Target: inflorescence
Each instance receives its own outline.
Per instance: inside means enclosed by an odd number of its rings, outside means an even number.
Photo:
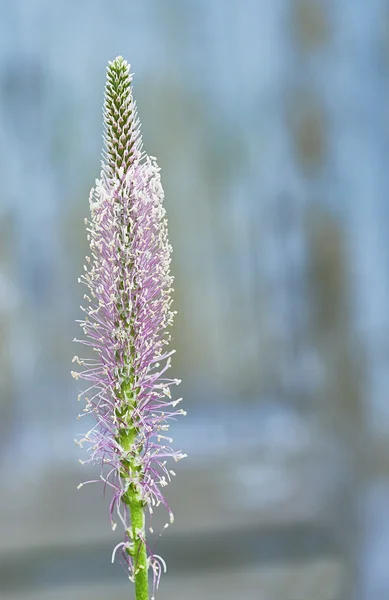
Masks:
[[[87,286],[88,292],[85,296],[84,319],[79,322],[85,338],[74,340],[94,349],[94,359],[73,358],[83,368],[78,372],[72,372],[73,377],[87,381],[89,387],[78,396],[87,402],[83,414],[93,414],[96,424],[78,443],[81,447],[86,442],[90,454],[88,462],[101,465],[101,480],[113,490],[110,512],[112,527],[118,522],[124,526],[124,540],[115,547],[113,558],[119,550],[131,577],[135,581],[140,569],[152,569],[154,590],[158,585],[164,561],[152,551],[146,540],[144,510],[151,515],[155,506],[165,505],[172,523],[173,516],[162,491],[175,473],[166,464],[170,458],[178,461],[185,456],[182,452],[173,450],[168,432],[170,421],[186,412],[176,408],[182,399],[172,399],[170,388],[180,380],[165,378],[174,351],[167,348],[171,338],[169,331],[175,313],[171,309],[172,277],[170,270],[171,255],[160,175],[156,160],[143,152],[140,125],[132,92],[132,77],[128,63],[119,56],[107,68],[104,110],[104,149],[101,174],[90,194],[90,219],[86,221],[90,252],[80,281]],[[141,560],[142,551],[147,553],[146,566]]]

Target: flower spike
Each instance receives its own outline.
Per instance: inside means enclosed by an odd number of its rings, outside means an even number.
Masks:
[[[173,400],[170,387],[181,382],[164,377],[174,351],[166,349],[171,339],[169,331],[174,314],[171,309],[172,277],[170,273],[171,247],[168,240],[167,223],[159,171],[156,161],[143,152],[140,125],[132,92],[132,78],[129,65],[121,56],[108,64],[104,108],[104,145],[101,176],[90,193],[90,219],[86,221],[90,253],[80,280],[89,289],[85,297],[84,318],[80,323],[85,338],[76,341],[93,348],[95,359],[73,359],[83,370],[72,373],[73,377],[87,381],[87,389],[78,396],[87,403],[82,415],[93,414],[96,424],[77,444],[87,443],[90,463],[101,465],[104,485],[112,490],[110,513],[113,530],[118,522],[124,526],[124,540],[115,547],[112,555],[120,554],[135,585],[136,600],[148,600],[148,569],[152,569],[153,595],[165,566],[164,560],[152,552],[146,540],[145,512],[151,515],[154,506],[165,505],[172,523],[173,516],[162,491],[175,473],[167,467],[167,459],[179,460],[186,455],[171,448],[172,439],[168,436],[169,421],[185,412],[175,408],[180,400]]]

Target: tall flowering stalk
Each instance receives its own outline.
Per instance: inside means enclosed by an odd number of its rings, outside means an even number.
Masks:
[[[113,490],[109,516],[114,530],[118,521],[124,526],[124,540],[115,547],[112,560],[119,551],[135,587],[136,600],[149,600],[148,573],[150,567],[153,575],[153,594],[166,567],[162,558],[154,554],[146,539],[145,512],[152,516],[153,507],[162,504],[167,510],[172,523],[173,515],[161,490],[175,473],[167,465],[168,459],[181,460],[185,455],[171,448],[171,440],[168,436],[169,422],[184,411],[175,409],[181,399],[173,400],[169,387],[180,382],[164,377],[174,351],[166,349],[171,339],[168,330],[174,314],[171,308],[172,277],[170,273],[171,247],[168,241],[167,227],[159,169],[154,159],[143,152],[136,106],[132,96],[132,79],[129,64],[119,56],[107,68],[104,110],[104,146],[101,175],[90,195],[90,221],[86,220],[90,253],[86,260],[85,272],[80,279],[90,289],[86,295],[85,318],[80,322],[85,338],[77,341],[93,348],[94,359],[72,359],[84,368],[79,372],[72,372],[73,377],[89,381],[88,388],[80,394],[87,401],[83,414],[93,414],[97,424],[77,443],[87,444],[90,455],[88,462],[102,465],[101,480]]]

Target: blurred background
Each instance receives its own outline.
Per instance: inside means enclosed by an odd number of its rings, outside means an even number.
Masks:
[[[387,600],[389,596],[389,174],[389,0],[141,0],[12,0],[0,0],[0,600],[93,600],[132,598],[133,590],[119,566],[110,563],[112,549],[122,535],[109,529],[108,504],[100,486],[75,487],[92,475],[77,460],[85,457],[72,440],[89,425],[77,420],[79,383],[70,378],[71,358],[79,349],[72,344],[84,291],[77,283],[87,249],[83,218],[88,215],[88,192],[100,170],[102,104],[107,61],[121,53],[131,64],[145,147],[161,164],[174,256],[176,325],[173,375],[181,378],[188,416],[177,425],[174,444],[189,454],[167,492],[177,520],[158,542],[158,549],[169,565],[160,587],[159,600]]]

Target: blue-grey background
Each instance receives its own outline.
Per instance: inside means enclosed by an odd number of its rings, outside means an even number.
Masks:
[[[100,171],[102,105],[106,62],[121,53],[131,64],[146,150],[161,164],[174,256],[176,325],[174,375],[180,377],[188,415],[175,430],[176,445],[189,453],[168,493],[177,521],[157,543],[170,568],[159,589],[159,600],[195,600],[387,600],[389,596],[389,210],[389,0],[109,0],[0,0],[0,600],[90,600],[132,598],[132,589],[123,572],[110,564],[110,552],[122,534],[110,532],[107,503],[100,487],[75,488],[91,474],[76,461],[82,456],[72,439],[88,425],[77,421],[79,384],[70,378],[71,360],[83,291],[77,284],[87,250],[83,219],[88,213],[88,193]]]

